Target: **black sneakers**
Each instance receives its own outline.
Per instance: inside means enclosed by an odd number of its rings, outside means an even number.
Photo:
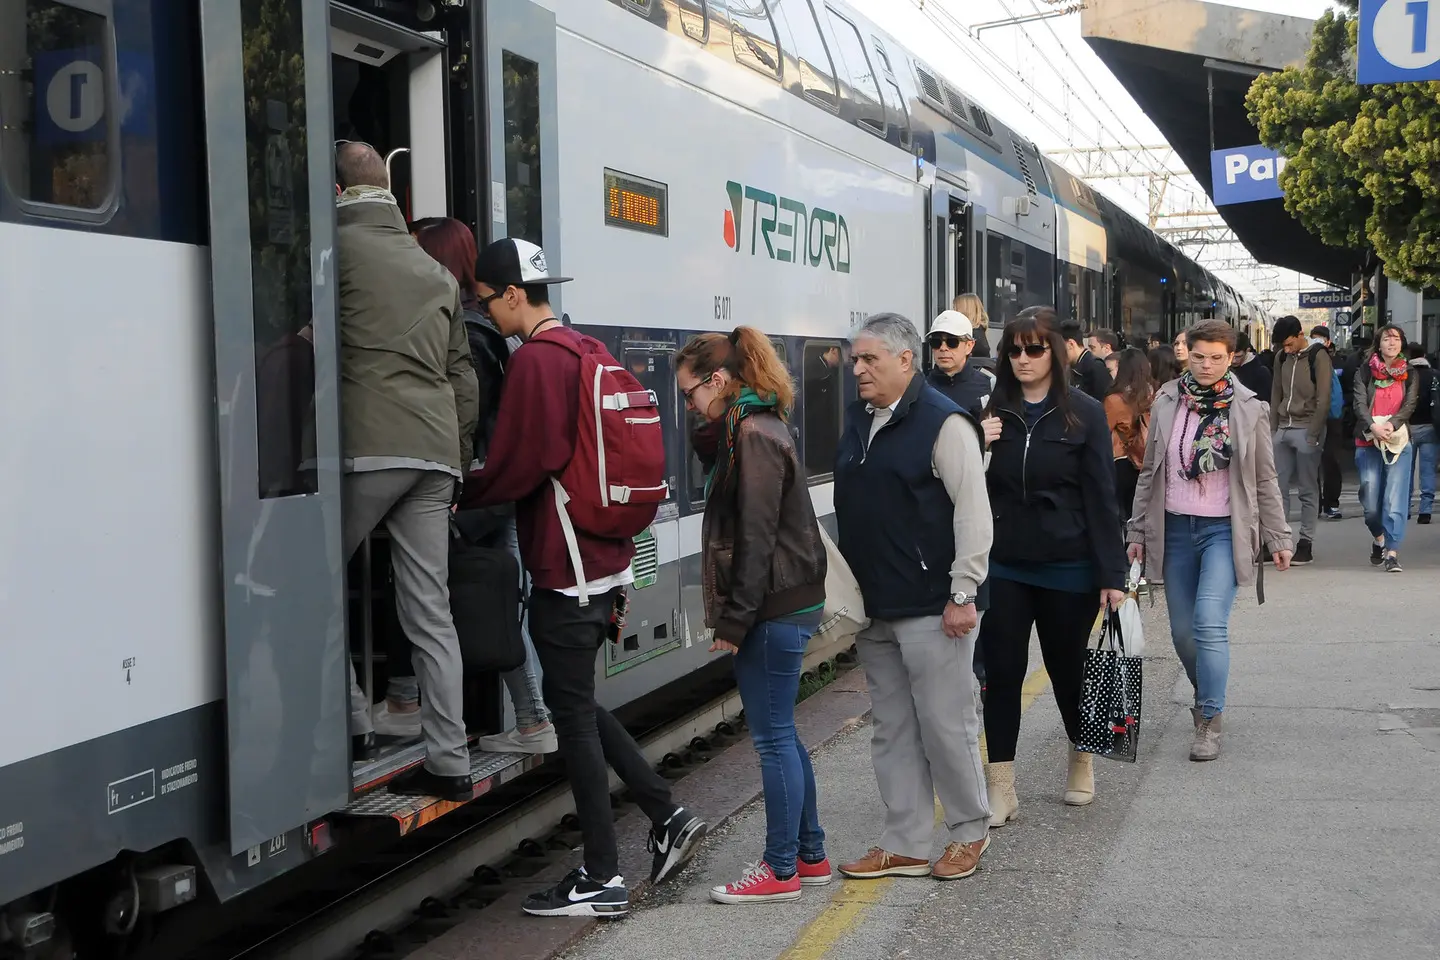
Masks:
[[[1299,540],[1291,562],[1292,564],[1297,565],[1308,564],[1313,562],[1313,545],[1311,540],[1303,538]]]
[[[1338,506],[1323,508],[1322,513],[1326,520],[1331,521],[1338,521],[1344,519],[1342,512]]]
[[[1382,544],[1376,543],[1372,543],[1370,558],[1371,565],[1379,566],[1383,562],[1384,556],[1384,548]]]
[[[1384,558],[1384,564],[1383,568],[1385,573],[1399,573],[1404,571],[1400,564],[1396,555],[1391,554]]]
[[[653,884],[663,882],[673,875],[693,854],[697,845],[706,834],[707,826],[700,818],[693,816],[683,807],[677,807],[668,820],[661,824],[654,824],[647,839],[647,849],[653,853],[652,871],[650,879]]]
[[[390,793],[406,795],[428,796],[452,802],[467,802],[475,797],[473,783],[468,773],[462,776],[443,776],[433,773],[422,764],[393,779],[388,787]]]
[[[604,883],[591,879],[582,866],[570,872],[561,882],[551,889],[532,894],[523,901],[522,908],[526,914],[545,917],[574,916],[606,918],[622,917],[629,912],[629,896],[622,877],[616,876]]]
[[[1419,513],[1417,516],[1417,523],[1423,525],[1430,525],[1432,516],[1430,513]]]

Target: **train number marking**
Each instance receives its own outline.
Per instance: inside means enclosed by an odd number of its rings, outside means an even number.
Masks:
[[[287,848],[287,837],[283,834],[268,841],[266,854],[270,857],[274,857],[285,852]]]
[[[732,309],[731,298],[728,296],[714,296],[714,321],[729,323],[732,318]]]

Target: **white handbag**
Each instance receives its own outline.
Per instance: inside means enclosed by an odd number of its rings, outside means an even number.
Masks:
[[[863,598],[855,578],[843,556],[822,525],[818,527],[826,553],[827,569],[825,584],[826,597],[821,623],[816,632],[841,638],[854,635],[870,624],[865,614]]]
[[[1119,625],[1123,639],[1125,656],[1140,657],[1144,649],[1144,633],[1142,616],[1137,597],[1142,567],[1141,562],[1133,562],[1130,568],[1126,586],[1126,596],[1118,610]]]

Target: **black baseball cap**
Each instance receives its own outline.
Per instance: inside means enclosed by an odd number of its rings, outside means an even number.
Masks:
[[[498,291],[513,286],[547,285],[568,282],[573,278],[550,276],[543,249],[533,244],[517,238],[505,238],[491,243],[480,252],[476,262],[475,279]]]

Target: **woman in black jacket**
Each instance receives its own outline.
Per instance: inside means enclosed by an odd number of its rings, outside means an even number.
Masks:
[[[1013,764],[1019,732],[1021,688],[1027,673],[1030,636],[1034,626],[1067,733],[1073,744],[1080,738],[1080,703],[1085,649],[1101,605],[1117,607],[1123,599],[1127,567],[1118,513],[1110,432],[1102,404],[1068,385],[1065,345],[1052,307],[1029,308],[1003,330],[990,422],[998,418],[1000,434],[990,447],[992,458],[986,475],[995,529],[989,572],[991,606],[981,624],[979,640],[987,670],[988,689],[984,720],[990,761],[986,767],[992,827],[1002,826],[1018,814]],[[1094,799],[1092,755],[1071,749],[1065,803],[1086,805]]]

